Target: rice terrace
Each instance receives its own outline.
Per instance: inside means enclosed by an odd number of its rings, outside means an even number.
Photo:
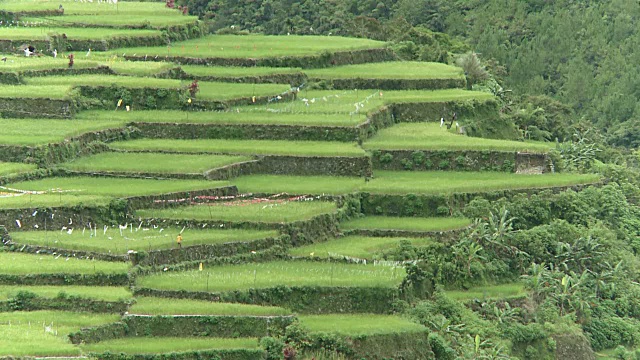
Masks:
[[[477,56],[452,46],[429,61],[406,58],[404,43],[308,31],[274,34],[229,26],[214,28],[209,21],[179,2],[0,0],[0,359],[43,358],[130,360],[181,359],[559,359],[583,345],[594,356],[588,336],[562,332],[579,326],[567,318],[582,316],[572,299],[577,270],[568,286],[562,275],[548,275],[565,286],[557,293],[542,289],[530,271],[554,247],[543,241],[556,230],[567,237],[589,225],[601,230],[588,234],[613,242],[620,232],[605,230],[607,210],[579,211],[577,203],[590,208],[613,192],[634,198],[630,189],[595,171],[583,171],[573,148],[583,143],[535,136],[536,126],[522,130],[507,120],[505,95],[475,78],[460,60]],[[556,319],[561,325],[538,325],[543,315],[524,314],[537,300],[546,307],[545,319]],[[407,36],[444,42],[443,34],[420,37],[412,29]],[[552,215],[538,222],[540,208]],[[586,271],[590,259],[577,266]],[[562,304],[556,315],[551,304]]]

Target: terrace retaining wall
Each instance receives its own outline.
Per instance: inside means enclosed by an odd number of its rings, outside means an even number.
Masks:
[[[342,231],[343,236],[349,236],[353,235],[373,237],[400,237],[417,238],[428,237],[436,239],[437,241],[444,242],[457,239],[459,235],[469,228],[469,226],[458,229],[440,231],[417,231],[407,230],[385,229],[351,229]]]
[[[157,78],[164,78],[188,80],[210,81],[217,82],[243,83],[266,84],[289,84],[292,86],[296,86],[306,82],[307,77],[303,72],[285,73],[277,73],[266,75],[244,76],[226,76],[200,75],[190,74],[184,71],[181,67],[177,67],[156,75]]]
[[[317,82],[328,82],[330,86],[337,90],[368,89],[391,90],[433,90],[455,88],[466,88],[466,81],[464,78],[420,79],[405,79],[361,78],[311,78],[310,81]]]
[[[71,118],[75,115],[76,108],[71,100],[67,99],[30,98],[0,98],[0,116],[6,118],[43,118],[66,119]]]
[[[210,258],[231,256],[244,253],[247,254],[252,251],[263,250],[276,246],[288,246],[287,241],[290,237],[278,237],[276,238],[268,238],[249,241],[228,242],[221,244],[206,244],[187,246],[180,248],[157,250],[153,250],[145,252],[135,252],[131,254],[131,258],[133,265],[152,266],[158,266],[162,265],[205,260]],[[188,239],[182,243],[188,245]]]
[[[257,349],[228,349],[200,350],[177,352],[172,352],[169,354],[136,354],[114,353],[109,352],[99,353],[90,352],[87,354],[90,358],[94,358],[104,360],[165,360],[169,357],[173,360],[190,360],[213,359],[238,360],[257,360],[266,359],[267,355],[264,350],[256,348]]]
[[[531,194],[540,192],[546,190],[550,190],[556,193],[562,192],[570,189],[576,191],[580,191],[585,188],[590,186],[599,185],[600,181],[595,183],[565,186],[542,187],[523,189],[500,190],[470,193],[436,194],[410,194],[398,195],[384,194],[360,193],[362,209],[362,213],[369,215],[402,216],[416,216],[421,217],[444,216],[451,216],[457,211],[463,209],[465,205],[475,198],[482,198],[494,201],[503,198],[510,198],[517,194]]]
[[[179,64],[198,65],[234,66],[249,67],[259,66],[270,67],[318,68],[320,68],[343,65],[390,61],[398,60],[392,49],[382,48],[379,49],[370,49],[347,51],[340,51],[332,53],[326,52],[319,55],[293,56],[287,56],[267,58],[225,58],[217,57],[204,58],[176,56],[171,55],[153,57],[141,56],[125,56],[125,60],[136,61],[168,61]]]
[[[22,290],[22,295],[19,295],[6,301],[0,301],[0,311],[26,311],[49,310],[56,310],[82,312],[103,313],[123,313],[127,311],[129,304],[123,301],[104,301],[76,296],[64,295],[64,293],[54,298],[46,298],[37,296],[27,290]],[[25,296],[25,292],[34,296]]]
[[[6,161],[35,163],[41,166],[46,166],[68,161],[78,157],[101,152],[109,150],[102,142],[122,140],[126,140],[139,137],[139,133],[136,128],[128,127],[125,128],[111,129],[89,132],[83,134],[57,143],[35,146],[5,145],[0,145],[0,161]]]
[[[450,150],[386,150],[382,149],[372,151],[372,163],[374,169],[387,170],[438,170],[461,171],[498,171],[535,174],[540,174],[550,171],[547,155],[542,153],[530,153],[499,151]]]
[[[104,273],[88,274],[60,273],[48,273],[44,274],[36,274],[20,275],[0,274],[0,284],[5,285],[72,285],[95,286],[129,286],[129,279],[127,273],[115,274],[102,274]]]
[[[243,303],[248,304],[278,306],[284,307],[295,312],[313,314],[348,313],[369,313],[384,314],[388,313],[392,303],[400,297],[397,288],[340,287],[300,286],[279,286],[272,288],[240,290],[220,293],[206,292],[178,291],[158,290],[146,288],[139,288],[135,290],[135,296],[150,296],[172,298],[194,299],[221,302]]]
[[[134,122],[129,124],[139,129],[144,137],[149,138],[196,139],[246,139],[269,140],[286,140],[335,141],[350,142],[359,140],[359,128],[343,126],[323,126],[289,125],[251,124],[206,124],[184,123],[156,123]]]
[[[492,99],[482,100],[476,100],[472,100],[437,102],[411,102],[393,103],[390,107],[396,122],[420,122],[439,121],[444,116],[446,120],[450,120],[450,116],[455,112],[459,118],[472,117],[494,117],[498,116],[499,110],[499,105],[497,101]]]

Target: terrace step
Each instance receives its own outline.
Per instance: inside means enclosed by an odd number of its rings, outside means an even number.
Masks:
[[[456,236],[460,232],[468,228],[471,224],[470,219],[460,218],[436,217],[432,218],[408,217],[367,216],[343,222],[339,225],[345,235],[377,236],[424,237],[432,237],[441,240],[451,239]]]

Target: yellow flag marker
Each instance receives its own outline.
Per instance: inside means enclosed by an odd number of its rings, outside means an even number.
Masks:
[[[252,98],[252,102],[255,103],[256,101],[256,96],[253,96]]]
[[[199,264],[199,271],[203,271],[203,264],[201,261]]]

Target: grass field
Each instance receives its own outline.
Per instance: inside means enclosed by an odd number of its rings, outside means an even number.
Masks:
[[[115,120],[65,120],[43,119],[0,119],[0,144],[9,145],[17,145],[32,146],[60,142],[68,138],[75,137],[87,132],[103,130],[108,129],[121,128],[125,125],[125,121]]]
[[[440,63],[424,62],[399,61],[395,62],[372,63],[342,66],[322,69],[311,69],[303,71],[311,78],[331,79],[352,78],[377,79],[447,79],[451,78],[458,79],[465,79],[464,74],[461,68]]]
[[[16,163],[4,162],[0,162],[0,176],[5,176],[13,174],[16,174],[28,172],[35,170],[37,166],[33,164]],[[0,128],[2,128],[1,125],[1,120],[0,123]]]
[[[94,274],[98,273],[113,274],[126,273],[131,264],[123,263],[116,263],[103,261],[61,257],[61,256],[13,253],[0,252],[0,274],[20,275],[35,274],[50,274],[54,273],[75,274]]]
[[[189,65],[180,65],[183,71],[190,75],[197,76],[233,77],[242,77],[261,76],[279,74],[288,74],[301,73],[303,69],[297,68],[285,68],[263,67],[237,67]]]
[[[129,153],[107,152],[76,159],[70,162],[64,163],[61,167],[69,170],[89,172],[99,171],[114,172],[147,173],[176,174],[201,174],[208,170],[221,167],[235,163],[251,160],[252,158],[244,156],[204,155],[171,154],[153,153]],[[164,140],[167,141],[176,141],[174,140]]]
[[[86,344],[81,346],[84,352],[95,353],[109,352],[114,353],[137,354],[154,354],[186,352],[211,349],[223,349],[227,350],[236,349],[258,349],[258,338],[183,338],[173,337],[151,338],[147,337],[145,338],[124,338],[104,341],[91,344]]]
[[[33,311],[31,312],[14,312],[0,313],[0,356],[76,356],[80,355],[80,349],[69,342],[66,335],[83,327],[94,326],[119,321],[119,315],[112,315],[55,311]]]
[[[108,31],[104,31],[104,29],[94,28],[67,28],[45,27],[5,27],[0,34],[0,39],[5,40],[47,40],[51,33],[61,34],[65,33],[70,40],[100,40],[121,37],[141,37],[160,36],[161,32],[157,30],[142,30],[120,29],[112,29]],[[42,48],[37,51],[44,51]]]
[[[45,298],[55,298],[64,295],[72,296],[105,301],[119,301],[131,299],[132,295],[130,291],[123,287],[119,287],[77,286],[73,285],[57,286],[39,286],[17,285],[0,285],[0,301],[12,298],[20,291],[25,291],[36,294],[37,296]]]
[[[427,90],[379,91],[375,90],[349,90],[345,91],[331,90],[307,90],[303,88],[297,96],[297,100],[290,102],[285,102],[269,105],[270,111],[275,111],[299,113],[313,113],[334,114],[338,113],[353,114],[364,114],[378,109],[384,105],[395,103],[460,101],[475,99],[480,100],[487,100],[493,98],[492,94],[483,92],[462,90],[463,89]],[[266,110],[266,106],[256,108]]]
[[[491,299],[495,300],[526,296],[527,293],[522,283],[507,283],[509,284],[491,285],[474,287],[468,290],[447,290],[446,292],[447,296],[453,299],[461,301],[468,301],[476,299],[481,300]]]
[[[395,230],[418,231],[444,231],[462,228],[467,226],[473,223],[468,219],[463,218],[443,217],[422,218],[418,217],[398,217],[376,216],[366,216],[340,223],[340,228],[344,230],[358,229],[377,230]]]
[[[127,53],[154,56],[173,56],[207,58],[211,57],[228,58],[264,58],[321,54],[326,51],[332,52],[374,48],[381,48],[385,45],[383,42],[365,39],[348,38],[336,36],[290,36],[250,35],[246,36],[224,35],[209,35],[202,38],[173,43],[171,47],[139,47],[118,49],[108,52],[118,54]]]
[[[279,286],[334,286],[379,287],[397,287],[405,276],[405,269],[369,265],[316,262],[293,262],[275,261],[273,262],[220,266],[208,268],[203,271],[197,271],[170,272],[138,277],[137,287],[171,290],[202,291],[220,292],[242,290],[253,288],[269,288]]]
[[[123,197],[161,194],[174,192],[210,189],[228,185],[228,183],[223,181],[187,180],[164,180],[86,177],[53,177],[37,180],[21,182],[10,184],[9,187],[20,190],[39,191],[45,191],[53,189],[59,189],[75,195],[91,195]]]
[[[182,231],[184,247],[205,244],[218,244],[232,242],[243,242],[278,236],[277,231],[264,231],[233,229],[222,230],[206,229],[156,228],[139,228],[140,224],[130,224],[121,234],[119,227],[110,227],[105,230],[100,224],[98,229],[93,231],[86,228],[75,228],[71,234],[59,231],[41,231],[17,232],[10,234],[16,243],[38,245],[67,249],[93,251],[100,252],[125,253],[129,250],[143,251],[176,248],[176,235]]]
[[[129,314],[148,315],[213,315],[236,316],[284,316],[289,315],[292,313],[284,308],[269,306],[264,306],[228,303],[223,303],[184,299],[177,301],[171,301],[165,298],[145,297],[138,297],[136,302],[129,310]]]
[[[162,123],[188,123],[211,124],[253,124],[286,125],[329,126],[355,126],[365,121],[365,115],[351,116],[343,114],[303,114],[270,112],[265,109],[256,112],[252,106],[248,108],[240,108],[240,112],[233,111],[227,112],[188,112],[173,110],[149,110],[129,112],[99,111],[84,111],[77,114],[76,119],[81,120],[137,122]]]
[[[445,127],[440,127],[440,123],[401,123],[389,128],[383,129],[364,143],[364,148],[368,149],[403,150],[430,150],[451,151],[464,150],[487,151],[505,151],[547,152],[555,147],[555,143],[508,141],[465,136],[456,134],[452,131],[448,131]]]
[[[243,221],[273,223],[284,223],[309,219],[317,215],[336,212],[336,203],[315,201],[311,202],[294,202],[266,201],[262,202],[242,201],[230,203],[215,203],[167,209],[159,209],[137,210],[134,215],[144,218],[162,218],[169,219],[202,220]]]
[[[26,99],[37,98],[54,99],[59,100],[68,98],[68,93],[71,88],[69,85],[50,85],[42,86],[36,85],[32,86],[26,85],[7,85],[3,84],[0,93],[0,98],[28,98]]]
[[[155,88],[176,89],[187,86],[192,82],[170,79],[164,79],[145,77],[144,78],[128,76],[108,75],[77,75],[75,76],[60,76],[36,77],[27,79],[27,84],[34,86],[110,86],[114,85],[131,88]],[[245,84],[213,82],[199,82],[199,86],[200,90],[195,99],[206,100],[226,100],[238,98],[245,98],[253,96],[274,96],[290,89],[290,85],[270,84]]]
[[[367,182],[359,178],[316,176],[253,175],[234,178],[233,182],[241,192],[265,193],[274,194],[285,192],[292,194],[344,194],[359,191],[383,194],[446,194],[462,192],[477,192],[514,189],[523,189],[562,186],[593,183],[599,181],[599,175],[593,174],[563,174],[525,175],[494,172],[408,172],[375,171],[373,179]]]
[[[330,315],[305,315],[299,316],[300,323],[312,332],[324,332],[350,336],[414,332],[421,332],[426,331],[426,327],[410,321],[401,317],[391,315],[361,314],[354,315],[350,314],[332,314]]]
[[[209,153],[255,155],[284,155],[307,156],[365,156],[365,151],[355,143],[315,141],[256,140],[195,139],[183,140],[163,139],[140,139],[136,140],[109,143],[111,148],[131,151],[140,150],[148,150],[153,151],[166,150],[174,152],[193,153],[204,152]]]
[[[388,237],[347,236],[339,238],[330,240],[324,242],[320,242],[296,248],[289,249],[289,254],[301,257],[315,257],[328,258],[346,256],[370,260],[386,251],[394,248],[403,240],[409,241],[412,245],[417,246],[426,245],[433,242],[427,238],[410,238]]]

